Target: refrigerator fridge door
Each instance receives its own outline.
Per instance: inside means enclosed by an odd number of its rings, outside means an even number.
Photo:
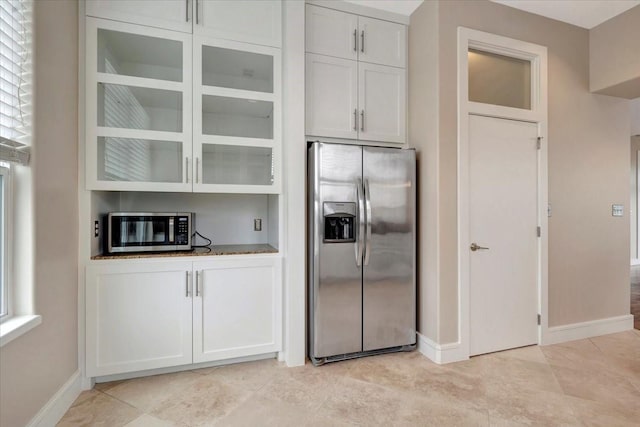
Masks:
[[[416,322],[415,247],[416,201],[415,174],[416,167],[414,150],[404,150],[373,147],[363,147],[363,175],[365,194],[366,221],[367,225],[363,272],[363,351],[368,351],[399,346],[412,345],[416,343]]]
[[[314,143],[309,151],[309,267],[309,299],[310,321],[309,354],[311,358],[319,359],[331,356],[362,351],[362,262],[364,215],[359,203],[364,199],[362,185],[362,147],[332,144]]]

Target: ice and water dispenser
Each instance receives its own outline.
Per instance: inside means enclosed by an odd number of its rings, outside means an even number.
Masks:
[[[328,243],[340,243],[355,242],[356,214],[356,204],[349,202],[325,202],[323,205],[324,227],[324,233],[323,242]]]

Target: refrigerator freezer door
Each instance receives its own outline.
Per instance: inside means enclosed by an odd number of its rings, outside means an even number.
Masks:
[[[415,247],[416,201],[415,174],[415,151],[372,147],[363,147],[363,177],[365,184],[365,195],[367,210],[367,239],[365,247],[365,261],[363,279],[363,351],[368,351],[399,346],[416,344],[416,324]]]
[[[332,144],[314,143],[309,151],[309,245],[309,285],[310,330],[309,353],[310,357],[318,359],[331,356],[362,351],[362,269],[356,260],[362,246],[362,237],[359,231],[361,210],[359,196],[363,189],[358,189],[362,174],[362,147]],[[339,242],[325,242],[324,235],[326,229],[333,229],[324,225],[324,207],[336,204],[355,205],[355,241]]]

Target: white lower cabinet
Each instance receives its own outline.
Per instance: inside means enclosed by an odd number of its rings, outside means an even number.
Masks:
[[[281,257],[252,257],[239,259],[224,259],[198,262],[184,261],[138,261],[88,265],[86,271],[86,376],[91,377],[109,375],[281,351]]]
[[[195,262],[193,268],[198,284],[194,301],[193,321],[194,331],[194,362],[203,362],[274,352],[280,350],[281,334],[281,274],[279,265],[280,259],[266,258],[250,263],[237,260],[202,262]]]

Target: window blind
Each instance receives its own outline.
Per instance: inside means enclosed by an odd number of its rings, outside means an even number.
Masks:
[[[125,138],[104,138],[104,179],[112,181],[124,181],[145,182],[150,180],[151,170],[151,142],[146,140]],[[150,118],[145,109],[136,98],[128,86],[101,84],[101,92],[104,104],[104,126],[129,129],[149,129]],[[107,73],[119,74],[116,68],[109,59],[110,54],[107,50],[105,54],[105,69]]]
[[[32,99],[32,0],[0,0],[0,160],[28,164],[31,137]]]

